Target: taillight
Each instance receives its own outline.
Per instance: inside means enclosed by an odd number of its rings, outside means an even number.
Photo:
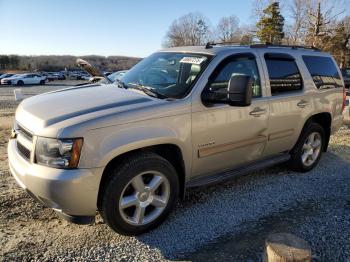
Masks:
[[[343,97],[342,112],[343,112],[346,106],[346,94],[345,85],[343,88]]]

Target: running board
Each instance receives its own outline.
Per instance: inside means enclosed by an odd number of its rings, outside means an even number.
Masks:
[[[276,156],[267,158],[248,164],[239,167],[235,169],[223,172],[218,174],[206,176],[205,177],[195,178],[191,180],[186,183],[186,188],[191,188],[200,187],[206,185],[214,184],[220,182],[231,179],[238,176],[254,171],[272,166],[281,163],[288,161],[290,159],[290,155],[287,153],[281,154]]]

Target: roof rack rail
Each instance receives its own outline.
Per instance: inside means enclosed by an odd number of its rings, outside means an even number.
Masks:
[[[237,42],[207,42],[207,44],[205,46],[206,49],[214,48],[212,47],[218,45],[223,45],[238,46],[245,46],[247,45],[243,45]]]
[[[248,45],[243,45],[239,43],[235,42],[208,42],[205,46],[206,49],[208,49],[212,48],[217,45],[221,45],[238,46],[247,46],[253,48],[267,48],[271,47],[282,48],[299,49],[308,49],[316,51],[321,51],[321,50],[315,47],[311,46],[291,45],[273,44],[268,42],[262,43],[256,43]]]
[[[249,46],[252,48],[265,48],[272,47],[283,48],[300,49],[308,49],[316,51],[321,51],[321,50],[315,47],[311,46],[292,45],[290,45],[274,44],[267,42],[266,43],[262,43],[252,44]]]

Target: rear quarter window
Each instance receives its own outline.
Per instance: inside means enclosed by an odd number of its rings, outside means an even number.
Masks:
[[[336,66],[334,62],[330,57],[308,56],[302,56],[304,62],[315,84],[318,89],[324,89],[337,88],[342,87],[342,82]]]

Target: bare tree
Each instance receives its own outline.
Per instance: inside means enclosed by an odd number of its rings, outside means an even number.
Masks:
[[[343,19],[334,25],[334,30],[332,35],[327,38],[327,40],[326,51],[327,51],[331,52],[339,64],[341,68],[345,68],[350,62],[350,16],[348,16]]]
[[[345,10],[343,8],[339,9],[339,6],[346,6],[342,4],[342,0],[327,1],[323,0],[310,0],[306,1],[308,10],[307,15],[308,20],[307,23],[308,29],[306,41],[309,44],[316,47],[321,47],[323,44],[323,40],[335,29],[330,26],[334,24],[338,16],[342,14]]]
[[[291,4],[289,7],[289,11],[291,15],[292,23],[286,29],[290,44],[300,44],[304,43],[305,40],[307,24],[308,8],[307,0],[292,0]]]
[[[166,35],[166,38],[164,44],[166,46],[172,47],[177,46],[184,46],[188,45],[192,46],[197,45],[202,45],[209,41],[211,33],[210,32],[208,19],[202,15],[198,13],[190,13],[175,20],[171,25]]]
[[[226,17],[221,18],[217,26],[217,30],[216,31],[217,37],[220,42],[239,42],[241,38],[241,32],[239,26],[239,21],[237,17],[233,15],[232,16]]]

